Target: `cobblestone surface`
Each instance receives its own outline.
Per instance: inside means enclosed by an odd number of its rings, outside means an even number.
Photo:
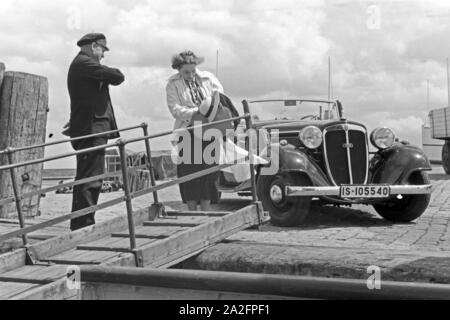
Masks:
[[[431,204],[424,214],[415,222],[404,224],[393,224],[380,217],[371,206],[358,205],[351,208],[338,208],[331,206],[313,206],[309,216],[300,227],[290,228],[279,228],[269,224],[261,228],[262,232],[244,231],[234,235],[229,239],[253,241],[264,243],[271,243],[324,246],[330,247],[369,248],[391,250],[406,250],[430,252],[450,252],[450,179],[432,180],[433,188]],[[39,219],[48,219],[70,211],[72,195],[68,194],[64,195],[49,194],[46,198],[42,199],[41,207],[42,215]],[[220,205],[213,206],[217,210],[235,210],[249,204],[248,198],[239,198],[233,195],[225,195]],[[183,205],[175,199],[179,198],[178,190],[175,186],[159,193],[160,197],[168,209],[183,209]],[[100,211],[96,215],[97,221],[102,221],[125,213],[125,206],[121,204],[112,208]],[[151,195],[134,200],[134,209],[143,208],[151,204],[153,200]],[[121,196],[120,192],[101,195],[100,202],[106,201]]]
[[[371,206],[358,205],[351,208],[336,208],[331,206],[313,207],[308,217],[300,227],[294,228],[280,228],[269,225],[263,227],[264,237],[253,231],[245,231],[231,237],[231,239],[245,241],[255,241],[265,243],[279,243],[333,247],[359,248],[432,252],[450,252],[450,229],[449,225],[450,215],[450,180],[433,180],[433,191],[431,204],[424,214],[415,222],[403,224],[393,224],[380,217]]]
[[[448,176],[434,175],[432,179],[433,189],[431,204],[424,214],[415,222],[403,224],[393,224],[380,217],[371,206],[355,206],[351,208],[338,208],[331,206],[313,206],[311,213],[301,226],[294,228],[279,228],[269,224],[262,227],[260,231],[250,230],[240,232],[230,237],[227,242],[207,250],[194,260],[188,261],[186,267],[205,269],[247,272],[264,272],[320,276],[362,278],[367,277],[366,267],[376,265],[382,268],[385,279],[401,281],[417,281],[450,283],[450,180]],[[69,212],[72,195],[48,195],[42,202],[42,220]],[[249,198],[240,198],[234,195],[225,195],[220,205],[213,206],[215,210],[226,211],[233,211],[250,204]],[[180,203],[178,188],[174,187],[158,193],[168,210],[182,210],[186,208]],[[124,204],[98,212],[96,216],[98,221],[126,214]],[[133,201],[134,210],[148,206],[154,201],[150,195]],[[100,202],[123,196],[121,192],[101,195]]]

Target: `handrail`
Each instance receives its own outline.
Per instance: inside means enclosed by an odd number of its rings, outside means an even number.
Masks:
[[[125,199],[123,195],[122,197],[94,206],[70,213],[41,223],[5,234],[0,235],[0,242],[15,237],[24,235],[36,231],[40,229],[58,224],[65,221],[84,216],[93,212],[115,205],[122,203]],[[244,163],[250,159],[248,157],[239,162],[235,162],[221,165],[188,175],[178,179],[153,187],[148,188],[131,194],[133,199],[137,198],[156,191],[162,190],[169,187],[205,176],[233,166],[237,164]]]
[[[15,169],[21,167],[33,165],[47,162],[67,158],[76,155],[86,154],[91,152],[103,150],[119,146],[117,142],[103,145],[71,152],[60,155],[55,156],[45,157],[41,159],[32,160],[12,165],[8,165],[0,166],[0,171],[4,170]],[[13,153],[16,151],[11,150],[7,153]]]
[[[120,139],[116,142],[72,152],[67,153],[60,155],[48,157],[45,157],[42,159],[31,160],[26,162],[22,162],[17,164],[0,166],[0,171],[5,170],[14,169],[20,167],[32,165],[61,159],[70,157],[75,155],[79,155],[111,148],[147,140],[158,138],[172,134],[177,133],[203,128],[234,121],[242,119],[246,119],[249,115],[238,117],[233,118],[191,127],[169,131],[157,134],[146,136],[140,138],[128,139]],[[13,148],[4,150],[7,153],[12,153],[17,151]],[[69,142],[74,140],[68,140]]]
[[[12,238],[31,233],[32,232],[37,231],[46,227],[52,226],[69,220],[84,216],[90,213],[113,206],[119,204],[123,202],[125,197],[123,196],[116,199],[112,200],[93,206],[76,211],[69,214],[58,217],[29,227],[24,228],[1,235],[0,236],[0,242]]]
[[[140,138],[136,138],[124,140],[122,140],[122,143],[127,144],[134,143],[146,140],[158,138],[172,134],[185,132],[188,131],[192,131],[196,129],[211,127],[215,126],[216,125],[225,123],[229,122],[233,122],[237,120],[246,119],[251,116],[248,114],[243,115],[245,116],[236,117],[228,119],[205,124],[179,129],[174,130],[152,135],[146,136]],[[0,169],[1,171],[1,166]]]
[[[143,124],[126,128],[120,129],[104,132],[83,136],[51,142],[37,145],[22,147],[17,148],[11,147],[0,151],[0,155],[6,154],[12,152],[17,152],[34,149],[61,144],[74,141],[77,141],[90,138],[98,137],[107,136],[111,134],[117,133],[134,130],[135,129],[142,128],[148,124],[144,123]]]
[[[241,164],[245,164],[251,158],[247,157],[242,160],[236,162],[223,164],[197,172],[193,174],[188,175],[178,179],[163,183],[157,186],[152,187],[135,192],[131,194],[132,198],[137,198],[153,192],[162,190],[178,184],[184,183],[213,173],[226,169],[235,165]]]
[[[326,100],[318,100],[300,99],[269,99],[267,100],[258,100],[250,101],[248,102],[252,104],[255,103],[276,102],[285,102],[294,101],[304,103],[302,102],[315,103],[319,103],[334,104],[338,103],[336,101]]]
[[[38,195],[43,194],[61,189],[61,188],[72,187],[74,186],[108,178],[120,176],[122,175],[122,171],[121,170],[117,171],[82,179],[67,183],[59,184],[55,186],[42,189],[24,194],[21,195],[20,200]],[[14,197],[11,197],[0,200],[0,206],[3,205],[14,202],[17,199]],[[133,167],[133,169],[143,169],[147,166],[143,165],[141,166]]]
[[[220,124],[245,119],[248,130],[253,128],[248,102],[243,100],[245,114],[242,116],[165,132],[152,135],[148,135],[148,124],[144,123],[137,126],[96,134],[53,142],[39,145],[19,148],[10,148],[0,151],[0,155],[7,155],[9,164],[0,166],[0,170],[10,170],[13,185],[14,197],[0,199],[0,206],[15,201],[20,223],[20,229],[0,236],[0,242],[18,236],[23,236],[23,245],[27,244],[27,234],[65,221],[84,216],[90,213],[116,205],[125,201],[127,212],[130,237],[130,251],[135,252],[136,244],[132,203],[131,200],[153,192],[155,205],[159,205],[157,191],[182,183],[190,181],[248,161],[253,156],[251,148],[249,148],[249,155],[243,160],[231,163],[221,164],[157,186],[153,172],[151,152],[149,140],[173,134],[211,127]],[[124,196],[104,203],[87,208],[29,227],[25,227],[20,200],[37,195],[66,187],[79,185],[119,174],[122,175],[123,182]],[[97,151],[109,149],[114,147],[118,148],[122,171],[105,174],[55,186],[20,195],[14,169],[21,167],[32,165]],[[125,131],[142,128],[144,137],[129,139],[120,139],[113,143],[103,145],[44,158],[32,160],[14,164],[11,156],[16,152],[53,145]],[[151,187],[135,192],[130,191],[128,179],[129,168],[127,164],[126,145],[142,141],[145,141],[148,160],[147,167],[151,174]],[[254,192],[253,200],[257,202],[256,191],[256,182],[253,162],[249,161],[250,165],[252,188]]]

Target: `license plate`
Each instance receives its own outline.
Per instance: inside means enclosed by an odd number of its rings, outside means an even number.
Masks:
[[[345,186],[341,186],[341,197],[344,198],[385,198],[390,196],[390,186],[384,186],[350,185]]]

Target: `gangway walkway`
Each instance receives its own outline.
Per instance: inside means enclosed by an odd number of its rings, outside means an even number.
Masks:
[[[150,140],[173,134],[174,130],[154,135],[148,135],[148,124],[134,127],[29,147],[9,148],[0,152],[0,156],[7,156],[9,165],[0,166],[0,170],[10,170],[15,196],[0,200],[0,205],[15,203],[19,220],[15,226],[9,221],[0,221],[0,244],[13,240],[21,239],[22,245],[20,249],[0,255],[0,299],[12,299],[26,295],[31,291],[35,297],[45,299],[66,299],[75,298],[66,284],[67,273],[74,266],[94,265],[116,267],[167,268],[185,260],[239,231],[260,225],[269,219],[256,197],[256,187],[255,168],[252,159],[251,143],[247,143],[249,155],[244,161],[224,164],[171,181],[156,185],[151,158]],[[158,191],[231,167],[237,163],[248,163],[251,172],[252,204],[235,212],[190,212],[166,211],[163,204],[159,202]],[[21,195],[15,169],[22,167],[109,148],[118,148],[121,162],[121,171],[67,183]],[[69,187],[113,176],[120,176],[123,182],[124,196],[75,212],[46,221],[42,221],[31,225],[23,217],[21,206],[22,199],[53,191],[58,188]],[[12,161],[14,153],[113,133],[133,130],[142,128],[145,136],[65,154],[16,164]],[[145,166],[150,172],[151,186],[143,190],[131,192],[129,185],[129,174],[131,169],[127,164],[126,145],[144,141],[148,160]],[[126,214],[74,232],[59,232],[65,222],[75,218],[125,202]],[[244,116],[193,127],[184,130],[194,130],[200,127],[205,128],[227,122],[246,120],[247,130],[254,128],[248,108],[248,104],[244,101]],[[143,209],[133,211],[133,200],[149,194],[153,194],[154,203]]]

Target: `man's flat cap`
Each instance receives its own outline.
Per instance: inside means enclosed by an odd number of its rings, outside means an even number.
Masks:
[[[80,48],[81,47],[85,45],[90,44],[97,41],[101,40],[105,40],[106,42],[106,38],[104,34],[100,33],[91,33],[84,35],[77,43],[77,44]],[[110,50],[105,46],[106,50]]]

